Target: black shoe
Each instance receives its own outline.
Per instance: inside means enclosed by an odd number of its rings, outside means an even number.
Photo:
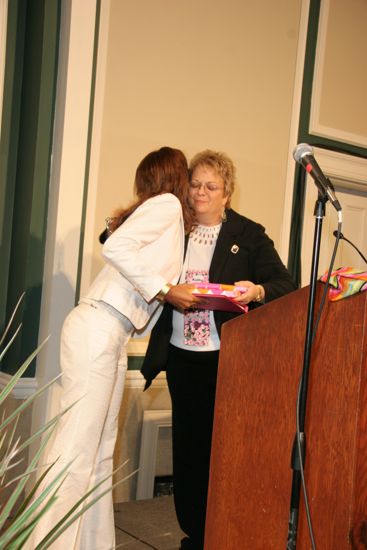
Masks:
[[[188,537],[184,537],[181,541],[181,545],[179,550],[203,550],[203,546],[204,545],[195,543],[192,539]]]

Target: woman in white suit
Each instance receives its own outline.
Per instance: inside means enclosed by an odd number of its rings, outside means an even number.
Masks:
[[[172,284],[176,284],[182,268],[185,232],[191,229],[191,211],[188,205],[188,170],[186,158],[180,150],[164,147],[147,155],[137,167],[135,182],[135,189],[138,200],[128,209],[120,212],[113,220],[109,228],[110,235],[104,244],[102,253],[106,263],[87,293],[67,317],[62,330],[60,360],[63,374],[61,407],[64,409],[77,402],[61,420],[53,446],[47,458],[47,463],[57,461],[43,482],[42,487],[71,461],[66,478],[58,492],[58,498],[38,524],[26,546],[33,549],[88,489],[113,472],[113,454],[117,433],[117,422],[122,396],[127,365],[126,346],[133,331],[145,326]],[[107,550],[113,548],[115,543],[112,496],[110,492],[68,528],[52,546],[53,549]],[[101,492],[111,483],[111,479],[102,485]]]

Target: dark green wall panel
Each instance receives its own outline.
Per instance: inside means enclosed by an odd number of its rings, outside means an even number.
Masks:
[[[7,200],[7,213],[3,216],[2,235],[6,240],[7,260],[2,267],[1,278],[3,322],[10,317],[13,308],[23,290],[27,291],[24,303],[17,320],[22,322],[22,330],[16,342],[3,361],[2,370],[12,373],[37,345],[47,222],[47,211],[52,142],[58,51],[60,8],[60,0],[33,0],[10,3],[6,60],[5,87],[7,91],[5,109],[7,115],[3,120],[2,129],[7,137],[7,142],[1,144],[2,153],[7,159],[7,170],[1,173],[1,183],[4,187]],[[28,376],[34,374],[34,367],[27,372]],[[15,27],[17,37],[11,36]]]

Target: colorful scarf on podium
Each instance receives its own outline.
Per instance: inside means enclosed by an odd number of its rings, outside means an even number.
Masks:
[[[336,301],[345,298],[363,291],[367,291],[367,271],[363,271],[359,269],[350,267],[342,267],[332,272],[329,282],[329,300]],[[327,272],[321,277],[321,281],[326,283],[327,279]]]

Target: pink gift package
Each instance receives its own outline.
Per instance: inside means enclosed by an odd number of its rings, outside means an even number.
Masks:
[[[241,312],[243,313],[248,311],[248,305],[242,305],[234,301],[234,298],[238,296],[241,293],[248,292],[246,287],[217,283],[195,283],[195,288],[192,293],[199,298],[203,298],[203,301],[195,307],[198,309],[205,309],[226,311]]]

